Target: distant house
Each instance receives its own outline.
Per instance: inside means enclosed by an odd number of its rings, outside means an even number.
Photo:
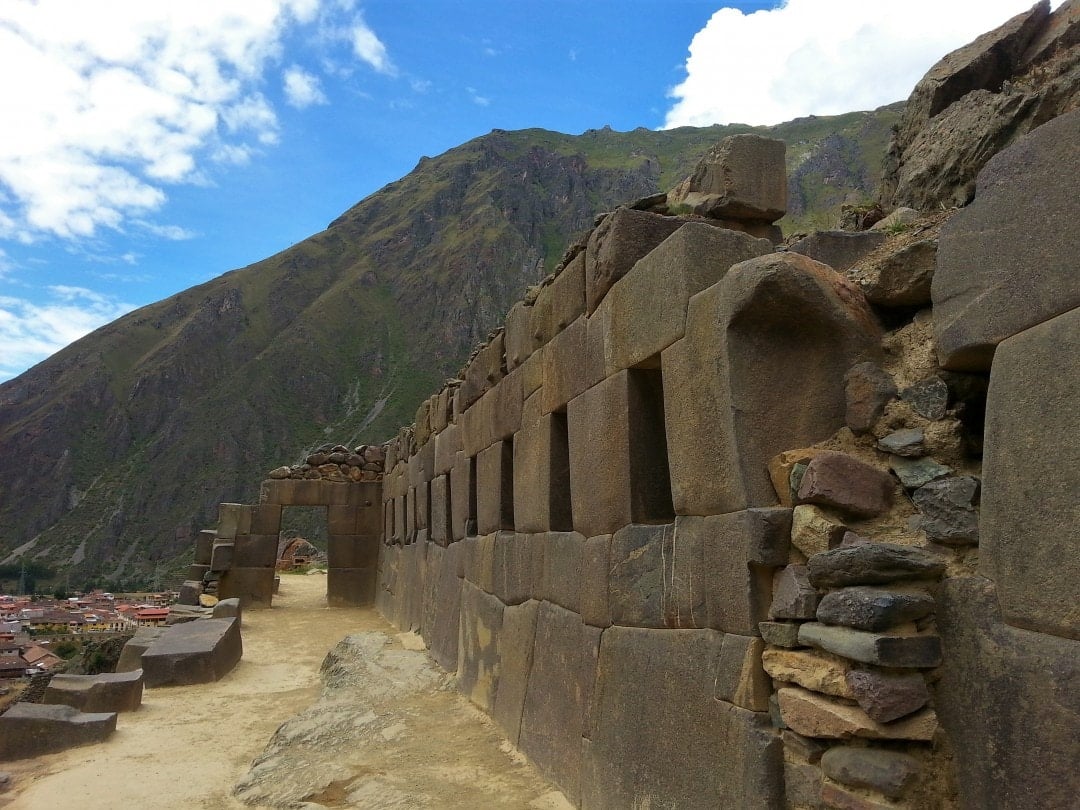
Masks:
[[[40,645],[35,644],[28,647],[22,653],[22,657],[31,667],[35,667],[43,670],[50,670],[64,662],[63,659],[53,653]]]
[[[18,679],[24,677],[31,666],[18,652],[0,651],[0,679]]]
[[[168,607],[161,608],[155,607],[144,606],[137,609],[134,614],[134,621],[139,626],[159,626],[164,625],[169,615],[170,611]]]

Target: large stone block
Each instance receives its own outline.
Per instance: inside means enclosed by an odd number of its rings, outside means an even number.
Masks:
[[[344,607],[374,604],[377,584],[377,570],[373,565],[368,567],[342,568],[331,566],[327,573],[327,602],[332,607]]]
[[[578,533],[570,532],[552,532],[534,536],[546,546],[543,561],[543,579],[542,598],[573,612],[580,613],[582,576],[584,568],[585,538]]]
[[[533,591],[531,560],[532,545],[534,540],[533,535],[504,531],[495,533],[492,566],[492,593],[506,605],[516,605],[529,599]]]
[[[587,365],[583,360],[587,354],[588,322],[582,315],[554,337],[546,348],[544,354],[543,413],[564,410],[567,403],[587,389],[591,383],[588,373]]]
[[[748,510],[703,518],[678,518],[677,522],[684,534],[699,533],[702,558],[701,586],[706,596],[707,625],[725,632],[746,636],[758,636],[758,623],[766,620],[772,596],[772,577],[775,569],[785,564],[788,558],[791,517],[791,509],[777,507]]]
[[[695,214],[717,219],[727,218],[772,223],[784,216],[787,202],[787,178],[785,164],[786,145],[783,141],[752,134],[739,134],[724,138],[706,154],[689,177],[668,193],[668,206],[688,206]]]
[[[317,506],[329,503],[329,493],[327,489],[329,482],[315,479],[300,480],[296,479],[268,479],[261,484],[260,502],[264,504],[277,504],[285,506]]]
[[[86,675],[58,674],[51,679],[46,689],[43,703],[48,704],[64,704],[83,712],[112,712],[135,711],[141,704],[143,689],[143,674],[141,668],[132,671]]]
[[[210,570],[216,572],[220,572],[228,570],[233,565],[234,555],[234,543],[232,540],[220,541],[215,542],[212,550],[210,566]]]
[[[457,423],[447,424],[445,429],[435,437],[435,461],[433,471],[435,476],[447,474],[451,471],[456,461],[456,454],[463,449],[461,437],[461,429]]]
[[[485,593],[466,580],[462,587],[458,651],[458,688],[462,693],[483,710],[490,713],[493,709],[498,688],[500,672],[499,640],[504,616],[504,605],[495,597]]]
[[[331,534],[328,538],[327,553],[329,568],[374,568],[377,564],[380,543],[378,535],[345,535]]]
[[[278,504],[259,504],[251,507],[251,514],[250,535],[279,535],[281,526],[282,507]]]
[[[609,598],[610,563],[612,535],[598,536],[585,541],[581,575],[580,610],[583,620],[586,624],[600,628],[609,627],[612,622]]]
[[[935,705],[954,752],[955,777],[964,808],[994,807],[1004,810],[1027,810],[1032,807],[1070,807],[1076,803],[1076,764],[1080,759],[1080,642],[1015,628],[1004,624],[993,584],[982,577],[945,579],[939,593],[937,623],[943,639],[944,657],[940,679],[935,685]]]
[[[553,287],[549,278],[544,280],[538,290],[530,315],[530,328],[535,346],[539,349],[545,346],[554,336],[556,332],[552,315],[553,309]]]
[[[231,540],[239,534],[250,533],[251,519],[251,507],[247,505],[234,503],[220,503],[219,508],[219,516],[217,530],[217,536],[219,540]]]
[[[574,530],[587,537],[611,533],[631,523],[654,523],[673,519],[664,424],[664,399],[661,376],[656,370],[634,369],[620,372],[590,389],[570,402],[567,409],[571,492],[589,493],[589,497],[574,498],[572,504]]]
[[[718,283],[691,298],[685,336],[662,353],[667,436],[675,511],[679,514],[721,514],[778,502],[768,472],[768,461],[782,451],[822,441],[843,426],[846,407],[843,377],[854,363],[880,357],[879,329],[860,292],[826,266],[794,253],[777,253],[743,262],[732,268]],[[814,407],[776,407],[787,400],[797,390],[799,401]]]
[[[742,709],[714,698],[714,682],[720,659],[723,634],[710,630],[658,630],[612,627],[602,632],[591,740],[585,754],[581,806],[586,809],[643,807],[716,808],[775,808],[783,804],[783,784],[780,740],[765,715]]]
[[[789,250],[799,253],[829,266],[840,273],[846,271],[883,244],[889,238],[886,233],[875,231],[850,232],[846,231],[818,231],[800,239],[790,246]]]
[[[586,253],[583,249],[570,261],[556,277],[552,285],[551,317],[553,329],[560,332],[585,312],[585,275]]]
[[[588,314],[594,312],[610,288],[629,271],[634,264],[684,224],[685,220],[619,207],[614,213],[608,214],[589,236],[586,254],[585,273],[586,302]]]
[[[988,396],[984,447],[980,561],[981,571],[996,582],[1005,622],[1017,626],[1080,640],[1080,557],[1065,539],[1075,536],[1080,520],[1080,389],[1080,309],[1076,309],[1001,343],[995,358]],[[1073,284],[1078,287],[1074,263]]]
[[[166,627],[139,627],[133,637],[127,641],[122,649],[120,657],[115,668],[116,673],[129,672],[142,669],[141,658],[142,654],[166,631]]]
[[[503,614],[503,622],[500,634],[500,674],[492,717],[513,745],[518,746],[527,687],[533,664],[534,644],[539,602],[531,600],[521,604],[506,607]]]
[[[678,229],[635,265],[611,290],[610,331],[608,337],[609,371],[616,371],[640,364],[654,357],[684,335],[687,310],[691,296],[719,281],[732,265],[773,251],[773,244],[767,240],[697,222],[691,222]],[[579,368],[584,351],[580,347],[575,354],[575,368]]]
[[[505,529],[514,530],[513,469],[513,441],[498,441],[478,454],[476,468],[477,474],[476,497],[478,530],[481,535]]]
[[[0,761],[22,759],[65,750],[69,748],[105,741],[115,730],[117,713],[84,713],[65,705],[50,705],[27,703],[15,703],[0,718]]]
[[[585,689],[582,680],[583,670],[581,665],[583,624],[580,615],[543,601],[537,615],[532,666],[528,679],[521,722],[519,745],[544,775],[550,779],[574,802],[580,794],[582,721]]]
[[[538,346],[533,337],[531,326],[532,305],[519,300],[512,306],[507,315],[505,323],[505,336],[504,340],[507,369],[511,371],[522,365]]]
[[[522,407],[524,400],[522,386],[523,372],[514,371],[499,381],[485,397],[491,397],[489,412],[493,439],[511,439],[521,426]]]
[[[245,568],[274,567],[277,558],[278,542],[278,534],[262,535],[251,534],[238,536],[233,545],[233,564],[237,567]]]
[[[488,343],[481,347],[467,365],[463,381],[457,394],[462,410],[469,407],[475,402],[506,374],[504,350],[504,332],[500,330]]]
[[[458,663],[459,628],[462,588],[463,580],[457,576],[457,563],[462,547],[456,544],[444,550],[435,546],[430,551],[428,575],[434,582],[433,608],[434,614],[430,622],[425,625],[431,628],[425,637],[432,656],[441,667],[452,672],[456,671]]]
[[[548,414],[529,424],[524,424],[514,440],[514,517],[516,528],[524,532],[566,531],[572,528],[568,432],[566,414]]]
[[[234,567],[223,573],[218,582],[218,597],[223,599],[235,597],[239,598],[243,608],[262,608],[271,606],[274,590],[274,569],[270,567]]]
[[[217,534],[216,530],[201,530],[196,537],[194,564],[209,566],[211,562],[212,550],[214,544],[217,539]]]
[[[152,688],[171,685],[187,685],[217,681],[229,673],[242,656],[242,643],[237,618],[207,619],[173,625],[146,649],[141,658],[145,685]]]
[[[932,291],[936,345],[942,367],[957,370],[989,371],[996,347],[1006,339],[1080,305],[1080,285],[1076,281],[1075,247],[1069,234],[1080,216],[1080,199],[1073,184],[1062,179],[1080,174],[1080,111],[1072,111],[1047,122],[992,158],[978,175],[976,199],[942,227]]]

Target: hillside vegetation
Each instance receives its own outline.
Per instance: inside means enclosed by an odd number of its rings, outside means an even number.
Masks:
[[[501,322],[511,303],[555,265],[568,242],[592,223],[596,213],[675,185],[713,143],[734,132],[758,131],[787,141],[791,195],[784,232],[834,226],[841,202],[868,199],[878,180],[881,156],[902,104],[871,112],[801,119],[769,128],[735,126],[618,133],[605,128],[574,136],[540,130],[494,131],[434,158],[423,158],[411,173],[364,199],[320,232],[281,253],[135,311],[87,336],[0,388],[0,563],[35,562],[46,565],[73,588],[97,583],[120,589],[177,582],[190,553],[194,532],[214,525],[219,501],[253,501],[267,469],[298,460],[319,443],[381,442],[412,418],[419,401],[459,368],[473,345]]]

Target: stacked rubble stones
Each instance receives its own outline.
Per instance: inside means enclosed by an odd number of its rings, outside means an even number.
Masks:
[[[276,480],[286,479],[323,480],[338,482],[372,482],[382,480],[385,452],[384,446],[378,445],[361,445],[351,450],[342,445],[322,447],[308,456],[303,464],[277,467],[269,472],[268,478]]]

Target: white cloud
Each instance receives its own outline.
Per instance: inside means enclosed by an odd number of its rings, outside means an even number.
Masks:
[[[47,288],[48,295],[44,302],[33,302],[24,298],[0,296],[0,382],[10,379],[28,367],[37,363],[80,337],[134,309],[133,305],[82,287],[55,285]]]
[[[126,219],[145,215],[164,205],[166,184],[201,181],[198,165],[203,156],[249,157],[252,149],[278,142],[278,121],[272,107],[257,90],[266,66],[280,58],[283,35],[290,26],[315,19],[319,0],[225,0],[155,3],[138,0],[113,0],[104,14],[99,4],[48,0],[6,0],[0,7],[0,73],[8,78],[0,84],[0,107],[5,121],[0,130],[0,238],[28,241],[47,235],[73,238],[93,236],[100,228],[120,228]]]
[[[327,104],[328,100],[321,88],[319,78],[296,65],[292,65],[283,73],[283,85],[287,103],[299,109],[319,104]]]
[[[386,48],[374,32],[361,17],[357,16],[353,23],[350,34],[354,54],[378,72],[388,75],[396,75],[396,69],[390,59]]]
[[[177,225],[163,225],[143,220],[136,220],[135,224],[152,235],[172,241],[184,241],[192,239],[197,235],[195,232]]]
[[[733,123],[772,124],[809,114],[827,115],[872,108],[906,98],[917,81],[942,56],[1031,6],[1033,0],[860,0],[787,0],[780,8],[747,14],[729,7],[717,11],[690,44],[685,79],[669,93],[676,101],[666,116],[664,127]]]
[[[487,97],[480,95],[476,89],[472,87],[467,87],[466,89],[470,96],[473,103],[479,106],[486,107],[490,105],[491,99]]]

